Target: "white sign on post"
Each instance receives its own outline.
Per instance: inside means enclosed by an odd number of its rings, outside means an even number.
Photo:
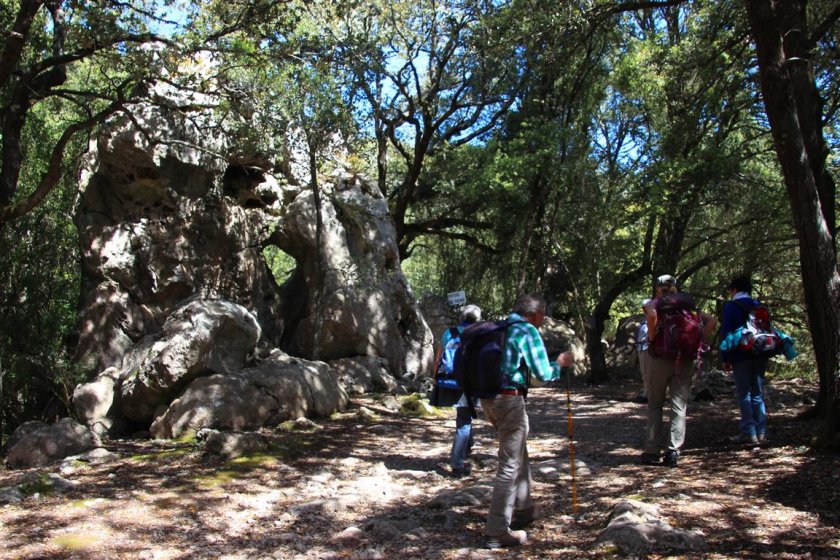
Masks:
[[[447,296],[448,304],[453,307],[460,306],[466,304],[466,296],[465,291],[458,291],[456,292],[448,293]]]

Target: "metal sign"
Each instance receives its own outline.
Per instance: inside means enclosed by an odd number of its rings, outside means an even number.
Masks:
[[[449,305],[454,307],[466,304],[466,296],[465,291],[458,291],[456,292],[452,292],[447,294],[447,300]]]

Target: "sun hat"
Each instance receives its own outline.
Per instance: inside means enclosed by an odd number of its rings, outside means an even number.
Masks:
[[[673,276],[666,274],[659,276],[656,280],[656,287],[663,286],[669,286],[676,285],[676,280]]]

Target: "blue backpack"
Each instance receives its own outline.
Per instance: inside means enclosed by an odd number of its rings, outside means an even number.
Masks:
[[[461,333],[457,327],[451,327],[449,330],[450,336],[444,348],[438,368],[437,372],[439,377],[451,377],[454,371],[455,355],[461,344]]]
[[[449,330],[450,336],[444,348],[435,374],[433,387],[429,397],[430,405],[438,407],[453,406],[460,400],[463,390],[454,377],[454,370],[455,356],[461,343],[461,333],[458,328],[452,326]]]

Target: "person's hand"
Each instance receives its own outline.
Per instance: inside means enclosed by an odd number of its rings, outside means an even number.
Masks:
[[[573,354],[569,351],[561,353],[558,357],[556,361],[561,367],[568,367],[574,364],[574,359]]]

